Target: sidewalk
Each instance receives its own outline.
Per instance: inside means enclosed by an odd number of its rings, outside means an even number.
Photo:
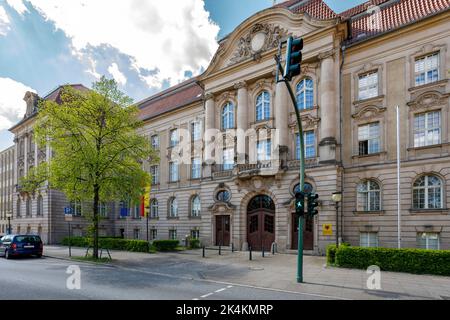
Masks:
[[[267,253],[263,259],[260,252],[253,252],[253,260],[249,261],[249,252],[223,252],[220,257],[217,251],[206,251],[206,258],[202,258],[202,250],[193,250],[174,253],[161,253],[153,254],[111,251],[114,265],[129,270],[137,270],[145,272],[153,272],[172,276],[223,282],[236,284],[312,294],[344,299],[450,299],[450,277],[446,277],[388,272],[381,272],[381,290],[367,290],[367,280],[370,275],[365,270],[345,269],[324,266],[326,262],[324,257],[310,256],[304,256],[304,283],[300,284],[296,283],[297,255],[283,254],[272,255]],[[46,246],[43,251],[46,256],[58,258],[68,258],[68,247]],[[84,256],[86,249],[72,248],[72,256]]]

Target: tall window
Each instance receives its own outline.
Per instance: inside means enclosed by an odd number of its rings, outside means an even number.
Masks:
[[[153,150],[159,150],[160,145],[159,136],[157,135],[152,135],[151,138],[151,145]]]
[[[138,229],[134,229],[133,234],[135,240],[139,240],[140,238],[140,230]]]
[[[172,229],[170,230],[169,231],[169,239],[172,240],[177,240],[177,231],[176,229]]]
[[[179,134],[178,129],[174,129],[170,131],[170,147],[174,147],[178,145],[179,143]]]
[[[305,154],[305,158],[314,158],[316,155],[315,134],[314,130],[310,130],[312,131],[308,131],[304,132],[304,140]],[[296,135],[296,159],[299,160],[300,158],[300,136],[298,132]]]
[[[101,217],[107,217],[107,206],[105,202],[101,202],[98,206],[98,212]]]
[[[443,189],[441,179],[435,176],[431,175],[425,175],[416,180],[413,186],[413,207],[416,209],[440,209],[443,207],[442,196]]]
[[[359,92],[359,100],[363,100],[371,98],[376,97],[379,95],[378,84],[378,72],[376,71],[377,72],[372,72],[359,76],[358,90]]]
[[[30,198],[28,197],[26,201],[26,216],[28,217],[32,215],[32,202]]]
[[[301,110],[307,109],[311,109],[313,108],[314,100],[314,93],[313,80],[310,78],[305,78],[298,83],[297,88],[297,94],[298,108]]]
[[[425,249],[439,250],[440,248],[439,233],[428,233],[423,232],[425,233],[419,233],[417,236],[417,244],[418,248]]]
[[[197,195],[193,197],[191,201],[191,216],[194,217],[199,217],[201,212],[201,206],[200,197]]]
[[[191,238],[194,239],[199,239],[200,237],[200,230],[196,229],[192,229],[194,230],[191,230]]]
[[[361,232],[360,235],[360,246],[363,247],[378,247],[378,233],[374,232]]]
[[[197,141],[201,140],[201,122],[197,121],[196,121],[191,124],[191,129],[192,141]]]
[[[266,161],[271,159],[271,140],[263,140],[257,142],[257,161]]]
[[[159,209],[158,200],[156,199],[152,199],[151,202],[150,209],[150,213],[152,218],[156,218],[159,217]]]
[[[81,201],[71,201],[70,204],[71,209],[72,207],[72,212],[74,216],[81,216],[82,214],[82,208]]]
[[[234,148],[228,148],[223,150],[223,170],[232,170],[234,166]]]
[[[414,147],[421,147],[430,145],[439,144],[441,140],[441,115],[440,111],[429,112],[420,114],[416,114],[414,118]]]
[[[150,231],[150,239],[152,240],[156,240],[157,238],[157,230],[156,228],[152,228]]]
[[[264,91],[258,95],[256,101],[256,121],[260,121],[269,119],[270,117],[270,96],[269,92],[265,91]]]
[[[16,206],[17,217],[21,217],[21,202],[20,197],[17,201]]]
[[[176,198],[172,198],[169,202],[169,217],[178,217],[178,202]]]
[[[42,216],[44,211],[43,206],[43,197],[40,195],[39,194],[37,201],[37,214],[38,216]]]
[[[227,102],[229,103],[226,103],[222,110],[222,116],[221,114],[222,122],[222,128],[223,130],[230,129],[234,128],[234,106],[231,102]]]
[[[133,218],[135,219],[139,219],[141,215],[141,206],[138,204],[136,204],[133,210]]]
[[[381,196],[380,198],[381,192],[380,187],[377,182],[371,180],[367,180],[359,184],[357,188],[358,194],[357,193],[358,208],[356,208],[360,211],[379,211],[381,208]]]
[[[435,53],[416,59],[415,64],[415,85],[418,86],[438,81],[439,79],[439,53]]]
[[[201,159],[198,157],[194,158],[192,158],[191,167],[191,178],[193,179],[197,179],[201,178]]]
[[[177,161],[171,161],[169,164],[169,174],[170,182],[177,182],[179,178],[179,166]]]
[[[380,152],[380,137],[379,122],[375,123],[364,125],[358,127],[358,139],[359,155],[367,155],[376,153]]]
[[[152,184],[155,185],[155,184],[159,184],[159,166],[157,165],[155,165],[150,167],[150,171],[152,178]]]

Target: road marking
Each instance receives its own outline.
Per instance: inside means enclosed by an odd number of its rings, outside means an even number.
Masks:
[[[226,290],[226,288],[221,288],[223,289],[216,290],[215,293],[219,293]]]
[[[209,293],[207,294],[206,294],[202,296],[201,297],[201,298],[205,298],[210,296],[214,294],[215,293]]]

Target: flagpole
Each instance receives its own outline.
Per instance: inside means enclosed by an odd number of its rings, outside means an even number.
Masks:
[[[397,214],[398,222],[397,220],[398,243],[398,247],[400,250],[401,246],[401,210],[400,189],[400,126],[399,111],[399,107],[397,104],[396,108],[396,112],[397,132]]]

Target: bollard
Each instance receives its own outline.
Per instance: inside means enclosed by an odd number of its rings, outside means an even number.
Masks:
[[[253,247],[249,246],[249,259],[251,262],[252,258],[252,248]]]
[[[219,244],[219,255],[221,255],[221,244]]]
[[[205,246],[203,246],[202,251],[202,255],[204,259],[205,257]]]
[[[263,259],[265,256],[265,251],[264,244],[262,244],[262,255]]]
[[[231,243],[231,250],[233,254],[234,252],[234,245],[235,244]]]
[[[275,255],[275,243],[272,243],[272,255]]]

